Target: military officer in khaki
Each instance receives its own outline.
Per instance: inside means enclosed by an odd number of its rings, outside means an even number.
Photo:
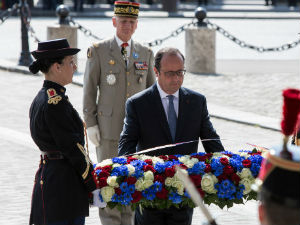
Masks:
[[[105,159],[116,157],[118,154],[118,143],[122,129],[125,115],[125,103],[128,98],[136,93],[141,91],[152,85],[155,81],[155,77],[153,69],[154,59],[152,50],[132,40],[131,37],[137,27],[137,19],[139,11],[139,4],[132,2],[125,2],[115,1],[114,10],[115,15],[112,19],[113,25],[116,29],[116,34],[113,38],[94,44],[88,50],[86,67],[84,77],[84,95],[83,99],[84,117],[87,127],[88,137],[96,147],[98,163]],[[99,209],[99,213],[102,224],[106,225],[123,224],[131,224],[133,219],[133,214],[129,207],[125,207],[121,214],[117,209],[112,210],[107,207],[104,209]]]

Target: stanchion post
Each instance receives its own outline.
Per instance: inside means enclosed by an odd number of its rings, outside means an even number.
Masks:
[[[47,28],[47,39],[50,40],[55,39],[66,38],[72,48],[77,48],[77,27],[71,26],[70,27],[70,22],[69,17],[70,9],[65,5],[59,5],[56,10],[56,14],[59,20],[57,25],[49,26]],[[77,56],[74,56],[75,62],[77,65]],[[77,72],[79,67],[78,65],[77,70]]]
[[[32,62],[33,60],[30,53],[29,49],[28,34],[28,30],[26,25],[28,15],[25,15],[26,13],[28,9],[28,8],[25,7],[28,7],[26,0],[20,0],[19,7],[21,22],[21,39],[22,49],[18,65],[27,66],[29,66]],[[26,12],[25,13],[25,8],[26,10]]]
[[[195,11],[195,17],[198,19],[197,26],[192,28],[187,28],[185,31],[185,44],[186,66],[186,70],[189,72],[199,74],[215,74],[216,72],[215,54],[216,38],[216,31],[207,27],[207,25],[204,20],[206,17],[206,11],[203,7],[198,7]]]

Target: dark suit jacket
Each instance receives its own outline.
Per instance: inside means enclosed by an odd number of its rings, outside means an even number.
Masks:
[[[153,86],[129,98],[126,103],[126,116],[124,121],[124,125],[119,144],[119,155],[125,155],[150,148],[173,143],[166,116],[157,87],[155,83]],[[175,143],[201,139],[218,139],[219,137],[215,131],[210,121],[206,103],[206,99],[203,95],[188,89],[181,87],[179,90],[179,104]],[[180,145],[173,148],[164,149],[149,153],[149,155],[191,154],[197,152],[198,146],[198,141],[190,144]],[[202,143],[206,152],[210,152],[223,151],[224,149],[220,141],[206,141]]]

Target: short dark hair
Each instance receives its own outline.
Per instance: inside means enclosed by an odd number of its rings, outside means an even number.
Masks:
[[[161,65],[161,61],[163,57],[165,54],[170,55],[175,55],[179,54],[182,58],[184,63],[185,59],[183,55],[179,50],[180,49],[169,47],[165,47],[167,48],[163,48],[158,51],[155,56],[155,65],[154,65],[157,70],[160,71]]]
[[[32,72],[34,74],[38,73],[38,71],[40,71],[44,73],[47,73],[52,65],[55,63],[57,63],[62,64],[63,60],[66,57],[59,57],[57,58],[50,58],[38,59],[32,63],[29,67],[30,72]]]

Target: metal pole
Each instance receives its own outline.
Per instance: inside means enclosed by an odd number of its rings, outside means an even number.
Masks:
[[[28,34],[28,30],[26,26],[27,18],[28,15],[26,15],[25,8],[28,7],[26,0],[20,0],[20,4],[19,8],[21,21],[21,37],[22,51],[20,56],[18,65],[27,66],[29,66],[32,62],[33,60],[30,53],[29,49]],[[27,9],[28,11],[28,8]]]
[[[197,26],[200,27],[206,27],[207,25],[203,20],[205,19],[207,15],[206,10],[205,8],[199,7],[197,9],[196,7],[195,13],[195,17],[198,21],[197,22]]]

